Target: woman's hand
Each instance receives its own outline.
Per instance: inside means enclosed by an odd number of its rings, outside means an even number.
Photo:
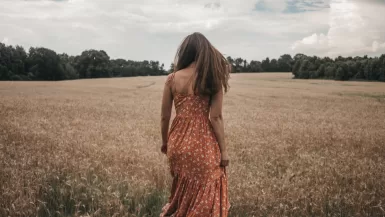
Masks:
[[[167,154],[167,144],[163,144],[161,148],[161,152],[164,154]]]
[[[227,167],[229,164],[229,157],[227,152],[222,152],[221,155],[221,161],[220,166],[225,167]]]

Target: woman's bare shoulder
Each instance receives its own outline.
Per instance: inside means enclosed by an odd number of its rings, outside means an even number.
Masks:
[[[175,72],[174,71],[175,76],[177,76],[179,78],[190,78],[193,73],[194,75],[194,71],[190,69],[183,69],[179,70]]]
[[[173,72],[167,75],[166,84],[169,84],[174,81],[175,73]]]

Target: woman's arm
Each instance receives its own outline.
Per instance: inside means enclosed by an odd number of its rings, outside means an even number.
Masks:
[[[224,126],[222,112],[223,96],[223,92],[222,87],[219,92],[212,97],[210,113],[210,120],[216,137],[220,148],[221,154],[221,166],[227,166],[228,164],[229,159],[224,138]]]
[[[168,132],[169,128],[169,124],[171,116],[173,98],[171,88],[172,79],[173,74],[170,74],[167,79],[167,81],[164,86],[162,101],[161,112],[161,126],[162,142],[162,146],[161,150],[165,155],[167,152]]]

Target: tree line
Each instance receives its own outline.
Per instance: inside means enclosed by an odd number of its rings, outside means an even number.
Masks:
[[[327,57],[322,58],[315,56],[307,56],[303,54],[297,54],[294,58],[294,64],[292,70],[292,72],[295,78],[306,79],[314,79],[319,78],[324,79],[347,80],[360,80],[381,81],[385,81],[385,53],[379,57],[370,58],[366,55],[363,57],[342,57],[340,56],[334,59]]]
[[[13,47],[0,43],[0,80],[49,80],[53,81],[58,80],[89,78],[127,77],[134,76],[161,75],[167,74],[164,68],[164,64],[160,64],[159,61],[137,61],[121,59],[110,59],[109,55],[104,50],[89,50],[83,51],[79,56],[72,56],[65,54],[58,54],[54,51],[43,47],[30,47],[28,54],[23,47],[19,46]]]
[[[285,54],[276,59],[272,59],[270,60],[267,56],[267,58],[261,61],[252,60],[249,62],[245,59],[243,59],[239,57],[234,59],[230,56],[227,57],[228,62],[231,64],[232,68],[232,73],[249,72],[291,72],[292,67],[294,63],[293,61],[294,61],[290,54]]]
[[[290,54],[285,54],[276,59],[271,59],[267,58],[261,61],[257,61],[253,60],[249,62],[246,59],[227,57],[228,62],[232,65],[232,73],[247,72],[292,72],[294,78],[305,79],[323,79],[346,80],[360,80],[385,81],[385,53],[379,57],[369,57],[366,55],[363,57],[342,57],[340,56],[334,59],[327,57],[308,56],[303,54],[296,54],[293,58]]]
[[[137,61],[121,59],[110,59],[109,55],[103,50],[87,50],[76,56],[71,56],[64,53],[59,55],[55,51],[41,47],[31,47],[27,53],[22,46],[10,46],[0,43],[0,80],[59,80],[93,78],[124,77],[139,76],[149,76],[164,75],[173,71],[174,66],[173,62],[167,72],[164,68],[164,64],[160,64],[159,61]],[[248,61],[240,57],[234,58],[227,56],[227,60],[231,66],[232,73],[279,72],[293,72],[294,78],[307,79],[311,79],[320,78],[325,79],[348,80],[352,79],[359,80],[370,80],[385,81],[385,54],[378,57],[338,57],[334,59],[327,57],[307,56],[303,54],[297,54],[293,57],[289,54],[285,54],[276,59],[271,59],[267,58],[261,61],[252,60]]]

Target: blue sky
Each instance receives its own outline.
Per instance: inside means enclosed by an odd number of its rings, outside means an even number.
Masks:
[[[202,32],[221,51],[227,55],[260,60],[267,57],[276,58],[285,53],[293,54],[302,53],[321,56],[376,55],[385,52],[385,22],[383,22],[383,14],[385,10],[385,1],[379,0],[244,0],[240,1],[226,0],[117,0],[0,0],[0,42],[12,45],[21,45],[27,48],[31,46],[43,46],[57,51],[75,55],[86,49],[103,49],[113,58],[121,58],[137,60],[160,60],[168,67],[174,57],[177,47],[186,35],[195,31]]]
[[[284,10],[279,12],[288,13],[301,13],[311,11],[315,11],[329,7],[329,3],[328,1],[320,0],[316,1],[294,0],[288,0],[285,2],[280,4],[284,5]],[[267,0],[258,0],[260,1],[256,1],[255,8],[256,11],[271,12],[275,12],[269,6],[269,1]]]
[[[321,10],[326,8],[330,8],[330,5],[328,1],[318,0],[320,1],[310,1],[296,0],[286,1],[286,7],[284,11],[282,12],[287,13],[301,13],[305,12]]]

